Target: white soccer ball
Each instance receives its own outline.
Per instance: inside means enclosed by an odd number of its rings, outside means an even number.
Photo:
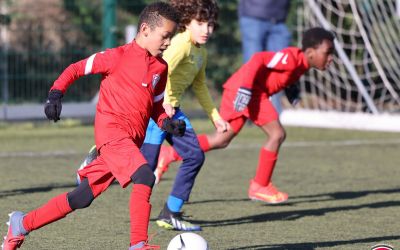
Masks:
[[[187,232],[175,236],[170,242],[168,246],[167,250],[209,250],[207,242],[204,238],[197,234],[191,232]]]

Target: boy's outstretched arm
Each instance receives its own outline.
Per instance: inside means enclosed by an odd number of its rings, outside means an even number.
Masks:
[[[85,75],[94,74],[106,74],[110,72],[115,63],[122,54],[123,52],[123,47],[117,47],[119,48],[108,49],[105,51],[93,54],[89,57],[72,64],[67,67],[54,82],[51,88],[46,101],[44,109],[47,118],[56,122],[60,120],[60,116],[62,108],[61,100],[64,94],[71,84],[76,80],[81,77]]]

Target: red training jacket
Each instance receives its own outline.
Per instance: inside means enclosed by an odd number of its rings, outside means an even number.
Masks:
[[[146,130],[150,117],[154,119],[160,127],[163,119],[167,117],[162,106],[167,77],[168,67],[166,62],[160,57],[154,57],[146,50],[142,48],[134,41],[128,44],[98,53],[68,66],[54,83],[50,90],[56,89],[61,90],[64,94],[67,89],[75,80],[84,75],[93,74],[102,74],[102,78],[99,95],[99,100],[96,108],[95,127],[95,139],[98,150],[104,144],[113,140],[129,137],[140,147],[143,142]]]
[[[252,89],[252,97],[270,96],[276,93],[297,81],[309,68],[308,62],[305,58],[304,54],[298,47],[289,47],[277,52],[273,52],[267,51],[255,53],[250,60],[235,72],[227,81],[224,85],[225,90],[226,89],[237,91],[238,87],[243,87]]]

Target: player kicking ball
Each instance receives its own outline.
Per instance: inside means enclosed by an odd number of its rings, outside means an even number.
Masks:
[[[271,52],[267,51],[255,53],[250,60],[235,72],[225,83],[220,108],[221,117],[230,123],[230,127],[226,133],[216,133],[208,135],[203,134],[198,136],[201,148],[203,152],[227,147],[231,141],[240,131],[248,119],[256,125],[267,135],[267,139],[260,151],[258,164],[254,178],[250,180],[250,185],[248,191],[248,197],[253,200],[257,200],[272,204],[284,202],[288,199],[288,194],[278,190],[271,181],[272,174],[277,161],[280,147],[285,139],[285,131],[280,122],[279,117],[269,98],[269,97],[283,89],[293,86],[303,74],[313,67],[319,70],[325,70],[333,59],[332,55],[334,50],[334,36],[330,31],[316,27],[304,32],[302,42],[302,48],[289,47],[278,52]],[[160,177],[167,170],[170,163],[181,159],[178,153],[171,146],[164,146],[161,150],[156,172]]]
[[[170,5],[163,2],[157,2],[147,6],[139,16],[138,32],[134,41],[125,45],[98,53],[67,67],[54,83],[50,91],[45,106],[45,112],[47,117],[55,122],[60,119],[61,107],[61,99],[69,86],[78,78],[88,74],[102,74],[102,79],[96,112],[95,125],[95,140],[99,156],[83,169],[78,172],[81,179],[80,185],[73,190],[56,196],[40,207],[25,214],[18,211],[11,213],[8,225],[8,232],[2,245],[2,250],[13,250],[19,248],[23,242],[26,235],[31,232],[65,217],[75,210],[87,207],[117,179],[123,189],[133,182],[129,203],[130,223],[130,242],[129,250],[140,249],[159,249],[159,246],[148,245],[148,226],[151,208],[150,197],[155,180],[153,172],[139,149],[143,142],[148,121],[151,117],[161,129],[177,136],[183,136],[185,131],[185,123],[181,120],[171,120],[165,112],[163,106],[163,95],[167,79],[168,65],[161,57],[162,53],[169,45],[176,31],[180,14]]]
[[[169,65],[168,77],[163,106],[167,114],[174,119],[183,119],[186,123],[186,131],[184,136],[178,137],[170,133],[160,130],[154,121],[150,120],[145,139],[141,151],[151,167],[156,168],[161,145],[165,139],[185,158],[179,169],[171,192],[156,221],[157,225],[163,228],[184,231],[200,231],[201,227],[183,218],[181,209],[188,200],[196,178],[204,162],[204,154],[201,148],[201,141],[197,141],[197,136],[187,116],[183,111],[180,102],[185,90],[191,87],[204,110],[212,121],[218,133],[224,133],[230,125],[222,119],[209,93],[206,81],[207,50],[205,46],[217,25],[217,20],[219,9],[215,0],[171,0],[170,4],[181,13],[182,18],[178,26],[178,34],[172,39],[170,47],[163,53],[163,58]],[[91,155],[96,155],[96,150],[92,150],[86,160],[90,161]],[[85,168],[85,162],[80,166]]]

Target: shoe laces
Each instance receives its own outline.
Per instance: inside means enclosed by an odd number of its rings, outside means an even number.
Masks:
[[[2,250],[5,244],[10,245],[16,246],[17,248],[21,247],[21,246],[24,241],[24,235],[13,236],[12,231],[10,226],[8,233],[7,232],[7,236],[4,237],[4,241],[2,245],[1,244],[1,248]]]
[[[187,218],[193,217],[191,215],[187,215],[183,212],[185,211],[181,211],[179,212],[174,212],[170,214],[172,214],[174,218],[185,221],[186,217]]]
[[[274,194],[278,194],[279,192],[277,188],[271,183],[266,187],[265,188],[266,191],[274,193]]]

